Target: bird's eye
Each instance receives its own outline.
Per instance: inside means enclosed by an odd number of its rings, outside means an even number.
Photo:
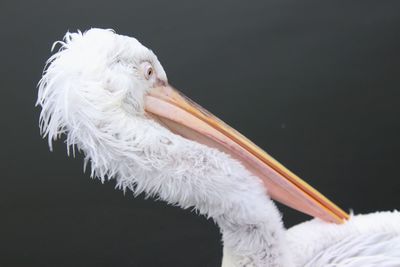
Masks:
[[[145,64],[144,73],[145,78],[148,80],[151,78],[154,73],[153,67],[149,64]]]

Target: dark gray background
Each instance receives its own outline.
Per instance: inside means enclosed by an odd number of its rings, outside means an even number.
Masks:
[[[82,158],[67,158],[64,143],[58,142],[53,153],[49,152],[46,142],[39,137],[38,122],[39,109],[34,107],[37,92],[36,86],[53,42],[62,38],[65,31],[95,27],[113,28],[119,33],[134,36],[155,51],[165,68],[172,84],[246,135],[345,209],[363,213],[400,207],[398,166],[400,159],[399,93],[400,81],[400,1],[305,1],[291,0],[257,1],[73,1],[0,1],[1,105],[0,266],[219,266],[221,258],[220,234],[214,223],[192,213],[139,197],[135,198],[114,189],[114,182],[102,184],[82,172]],[[309,218],[279,205],[283,213],[285,225],[290,226]]]

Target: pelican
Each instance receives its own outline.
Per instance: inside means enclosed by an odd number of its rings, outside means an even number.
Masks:
[[[50,151],[54,140],[65,138],[69,156],[77,149],[84,154],[84,166],[90,165],[91,175],[104,181],[114,179],[118,188],[131,191],[135,194],[143,193],[182,208],[193,208],[201,214],[213,219],[222,232],[223,254],[222,266],[400,266],[400,216],[397,210],[363,215],[349,215],[258,147],[252,142],[170,86],[165,71],[154,53],[134,38],[116,34],[113,30],[91,29],[85,32],[66,33],[64,39],[55,43],[62,47],[48,59],[42,78],[38,85],[38,104],[41,108],[40,127],[43,138],[47,137]],[[316,218],[289,229],[284,228],[280,214],[273,199]]]

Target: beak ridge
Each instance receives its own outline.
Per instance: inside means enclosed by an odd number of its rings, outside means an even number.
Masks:
[[[145,107],[146,111],[160,120],[169,128],[174,132],[184,137],[224,151],[244,164],[244,166],[255,175],[261,178],[271,197],[272,198],[288,206],[307,214],[330,222],[341,223],[348,219],[349,215],[301,179],[294,174],[260,148],[238,132],[192,101],[173,88],[165,84],[165,86],[153,88],[145,98]]]

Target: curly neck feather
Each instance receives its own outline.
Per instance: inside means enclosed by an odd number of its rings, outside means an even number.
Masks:
[[[131,83],[113,84],[112,88],[122,88],[122,90],[109,90],[110,83],[118,83],[122,80],[111,75],[104,77],[83,76],[69,57],[73,55],[69,47],[77,45],[84,36],[80,34],[67,35],[65,48],[50,58],[48,67],[39,85],[38,105],[42,107],[40,119],[42,135],[48,137],[50,149],[53,141],[65,133],[67,146],[81,150],[85,156],[85,163],[91,164],[91,175],[103,180],[116,178],[118,187],[124,190],[128,189],[137,194],[142,192],[183,208],[193,207],[200,213],[214,219],[219,226],[223,235],[224,248],[228,257],[234,261],[236,266],[291,266],[285,243],[284,230],[278,210],[267,195],[261,181],[244,168],[240,163],[224,153],[176,135],[149,118],[142,111],[142,100],[138,95],[132,96],[127,92],[132,92]],[[77,43],[72,42],[73,38],[78,39]]]
[[[56,139],[60,133],[67,134],[67,146],[75,146],[85,154],[86,162],[90,162],[92,175],[102,180],[115,178],[119,187],[124,190],[129,189],[138,194],[142,192],[183,208],[194,207],[202,214],[213,218],[220,227],[227,256],[235,261],[235,266],[290,266],[288,254],[285,250],[284,230],[279,213],[273,203],[268,197],[260,180],[251,174],[238,162],[228,155],[217,150],[191,141],[174,134],[154,121],[144,116],[132,115],[125,110],[107,103],[95,105],[80,106],[77,104],[87,102],[82,98],[67,106],[47,105],[45,98],[42,104],[42,130],[49,135],[49,140]],[[69,109],[68,116],[60,109]]]

